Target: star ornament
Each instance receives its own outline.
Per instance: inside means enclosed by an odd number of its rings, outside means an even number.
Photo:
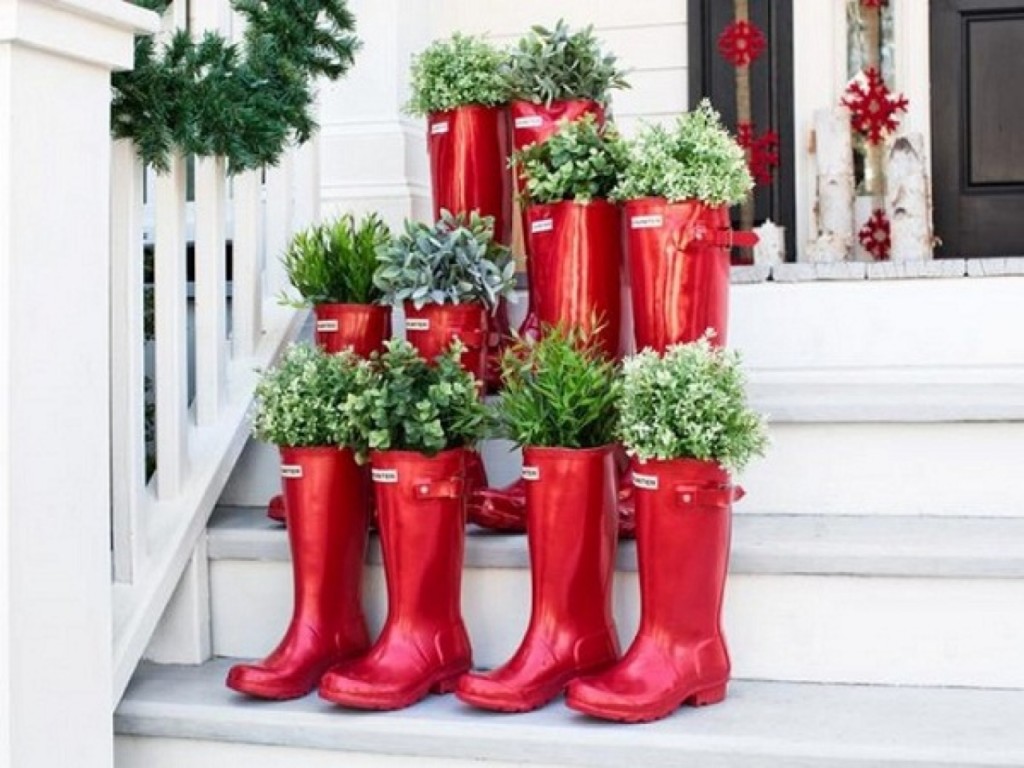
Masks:
[[[757,59],[766,50],[766,39],[762,31],[753,23],[741,20],[733,22],[725,28],[718,40],[718,49],[722,56],[736,67],[747,66]]]
[[[753,124],[744,122],[737,125],[737,143],[747,151],[749,168],[752,176],[758,184],[767,185],[771,183],[774,169],[779,166],[779,135],[773,131],[767,131],[759,135],[755,131]]]
[[[859,240],[864,249],[868,252],[877,260],[889,260],[891,248],[891,226],[884,210],[879,209],[874,211],[858,234]]]
[[[884,135],[895,130],[899,124],[898,116],[906,113],[910,102],[901,94],[895,95],[890,92],[877,69],[869,68],[850,83],[840,104],[850,109],[854,128],[866,138],[869,143],[876,145],[882,142]]]

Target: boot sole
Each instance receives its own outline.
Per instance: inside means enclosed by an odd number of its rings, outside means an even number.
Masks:
[[[469,664],[454,673],[447,671],[431,680],[424,686],[411,694],[398,695],[353,694],[320,688],[319,694],[324,700],[347,708],[376,711],[386,711],[404,709],[417,703],[431,694],[444,695],[455,691],[459,678],[469,670]]]
[[[599,719],[623,723],[636,724],[651,722],[663,719],[684,706],[688,706],[697,708],[720,703],[726,698],[727,690],[727,684],[722,684],[706,688],[689,695],[677,703],[651,711],[642,711],[611,708],[601,708],[571,699],[567,699],[566,703],[569,708],[586,715]]]

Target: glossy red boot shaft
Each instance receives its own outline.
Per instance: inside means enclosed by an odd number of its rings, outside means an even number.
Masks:
[[[418,453],[394,451],[372,453],[371,460],[388,597],[388,616],[379,639],[365,656],[332,669],[322,680],[319,695],[328,700],[351,708],[382,710],[404,708],[425,697],[430,691],[447,692],[471,665],[470,643],[461,614],[461,582],[464,553],[464,507],[462,497],[464,477],[464,452],[459,448],[428,457]]]
[[[360,357],[369,357],[371,353],[382,350],[385,343],[391,336],[391,308],[386,306],[353,304],[319,304],[314,306],[315,322],[315,340],[317,345],[330,354],[336,354],[349,347]]]
[[[275,650],[262,662],[233,666],[226,681],[229,688],[261,698],[288,699],[305,695],[316,687],[325,671],[342,660],[365,651],[370,642],[361,602],[361,587],[368,526],[368,506],[363,475],[351,451],[334,448],[285,448],[281,449],[284,494],[289,512],[288,538],[291,550],[294,585],[293,616],[284,637]]]
[[[639,462],[634,469],[638,565],[641,593],[641,619],[638,634],[620,662],[602,674],[581,679],[569,686],[567,702],[571,708],[600,718],[626,722],[643,722],[662,718],[684,704],[706,705],[723,699],[730,674],[730,662],[721,625],[721,611],[729,557],[732,501],[739,496],[726,472],[713,463],[688,460]]]
[[[551,701],[578,675],[603,669],[619,658],[619,645],[611,604],[616,547],[615,469],[611,446],[594,449],[525,448],[524,454],[532,592],[532,608],[529,626],[517,651],[506,664],[491,672],[468,674],[461,679],[455,693],[466,703],[494,711],[521,712],[535,709]]]
[[[410,303],[405,303],[406,338],[425,360],[431,361],[448,350],[455,339],[460,340],[465,348],[460,360],[462,367],[473,375],[482,384],[486,373],[487,357],[486,350],[488,331],[488,318],[484,306],[476,303],[466,304],[428,304],[419,309]]]

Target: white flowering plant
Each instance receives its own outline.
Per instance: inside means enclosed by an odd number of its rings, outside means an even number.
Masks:
[[[256,388],[256,404],[252,427],[254,436],[259,440],[285,447],[314,447],[335,446],[351,448],[357,451],[365,450],[365,440],[356,423],[343,408],[348,398],[359,391],[365,376],[361,370],[362,362],[350,349],[333,356],[315,346],[303,343],[292,345],[276,366],[265,372]]]
[[[627,200],[649,197],[662,197],[671,202],[698,200],[711,205],[734,205],[743,202],[752,189],[754,182],[750,173],[745,152],[722,124],[719,116],[706,98],[692,111],[680,117],[672,130],[656,124],[645,124],[633,141],[628,143],[628,160],[612,196],[618,200]]]
[[[507,56],[506,52],[481,37],[456,33],[451,38],[434,42],[413,59],[411,74],[412,95],[406,109],[410,114],[417,115],[447,111],[467,105],[494,106],[504,104],[509,100],[508,88],[503,71]]]
[[[693,343],[670,346],[662,356],[649,349],[627,358],[623,364],[618,434],[628,454],[642,460],[694,459],[715,462],[730,470],[742,470],[754,456],[762,455],[768,444],[764,418],[748,406],[745,380],[737,353],[712,346],[707,336]]]

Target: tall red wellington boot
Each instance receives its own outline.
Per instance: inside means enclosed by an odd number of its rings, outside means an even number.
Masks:
[[[714,463],[689,460],[639,462],[635,467],[638,565],[641,593],[641,621],[637,636],[621,661],[603,673],[575,681],[568,688],[567,706],[598,718],[627,722],[643,722],[663,718],[683,704],[698,706],[720,702],[725,696],[730,673],[730,662],[720,620],[730,547],[731,503],[738,495],[727,473]]]
[[[462,501],[464,451],[456,448],[429,458],[420,453],[393,451],[371,453],[371,462],[377,500],[378,520],[388,596],[388,617],[379,639],[365,656],[334,667],[321,681],[320,694],[324,699],[353,708],[381,710],[408,707],[431,692],[448,693],[471,665],[471,647],[461,614],[461,581],[464,552],[464,507]]]
[[[229,688],[261,698],[288,699],[304,696],[316,687],[325,671],[342,660],[363,653],[370,644],[361,601],[361,587],[368,526],[368,507],[363,476],[350,450],[323,448],[281,448],[284,493],[289,511],[288,537],[291,550],[294,582],[294,612],[285,636],[275,650],[262,662],[233,666],[226,680]]]
[[[349,347],[360,357],[368,357],[373,352],[382,349],[391,334],[391,308],[375,305],[341,304],[332,303],[314,305],[316,344],[328,353],[336,354]],[[284,499],[283,495],[276,495],[268,502],[267,516],[277,522],[285,522],[286,518]]]
[[[525,448],[523,473],[527,480],[528,535],[532,585],[532,614],[525,637],[510,661],[492,672],[463,675],[455,692],[462,701],[484,709],[511,712],[535,710],[559,695],[573,678],[605,668],[618,658],[620,649],[612,610],[612,585],[616,548],[615,467],[611,446],[593,449]]]

